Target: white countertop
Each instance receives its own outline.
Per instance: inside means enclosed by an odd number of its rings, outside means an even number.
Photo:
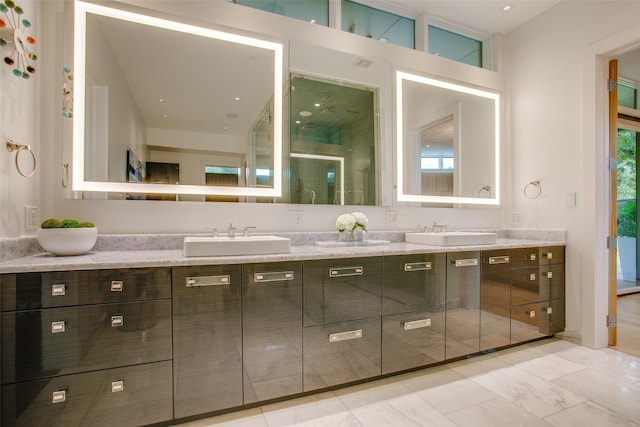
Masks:
[[[28,256],[5,261],[0,266],[0,274],[13,273],[124,268],[202,265],[237,264],[344,258],[417,254],[422,253],[455,252],[543,246],[562,246],[566,243],[561,240],[543,240],[499,238],[495,244],[466,246],[436,246],[406,243],[393,243],[377,246],[325,247],[310,245],[291,246],[290,253],[285,254],[233,256],[199,257],[184,257],[182,249],[90,251],[88,254],[76,256],[56,256],[46,253]]]

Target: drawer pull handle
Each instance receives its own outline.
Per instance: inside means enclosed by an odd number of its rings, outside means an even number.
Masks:
[[[216,276],[189,277],[186,278],[186,287],[194,287],[217,286],[222,286],[230,284],[230,275],[220,275]]]
[[[55,321],[51,323],[51,332],[55,334],[56,333],[62,333],[66,331],[66,321]]]
[[[549,252],[544,255],[547,259],[551,260],[552,258],[553,260],[553,253],[551,252]]]
[[[114,327],[120,327],[124,325],[124,317],[121,315],[115,315],[111,317],[111,326]]]
[[[536,281],[536,275],[535,273],[531,273],[530,275],[529,273],[529,280],[532,281]]]
[[[117,381],[113,381],[111,384],[111,389],[112,393],[116,393],[124,391],[124,382],[123,380],[119,380]]]
[[[431,270],[432,268],[432,263],[430,262],[416,262],[414,263],[405,263],[404,266],[404,271],[408,272],[409,271],[420,271]]]
[[[497,256],[493,257],[489,257],[488,262],[488,264],[492,265],[497,264],[506,264],[510,262],[510,257],[508,256]]]
[[[123,290],[123,281],[119,280],[114,280],[111,282],[110,291],[113,292],[122,292]]]
[[[532,311],[525,311],[526,314],[531,318],[535,318],[536,316],[535,310],[530,310]]]
[[[477,258],[473,258],[471,259],[459,259],[454,261],[455,267],[460,267],[477,266],[478,264],[478,260]]]
[[[551,272],[547,272],[546,275],[548,279],[552,279],[553,277],[553,273]]]
[[[62,403],[66,401],[66,391],[64,390],[59,390],[61,391],[56,391],[52,393],[52,402],[53,404]]]
[[[54,296],[65,296],[66,294],[66,284],[53,284],[51,288],[51,295]]]
[[[431,319],[421,319],[419,320],[403,322],[403,328],[406,332],[406,330],[410,330],[422,328],[431,326]]]
[[[360,266],[358,267],[332,268],[329,269],[329,277],[340,277],[349,276],[362,275],[364,270],[363,267]]]
[[[281,272],[277,272],[255,273],[254,276],[254,282],[259,283],[264,282],[283,281],[287,281],[294,280],[294,271],[283,271]]]
[[[546,309],[546,313],[550,315],[553,314],[553,310],[552,307],[547,307]]]
[[[362,328],[357,330],[355,330],[329,334],[329,342],[337,342],[342,341],[362,338],[363,334]]]
[[[524,257],[527,259],[531,261],[535,261],[537,259],[537,255],[534,253],[532,253]]]

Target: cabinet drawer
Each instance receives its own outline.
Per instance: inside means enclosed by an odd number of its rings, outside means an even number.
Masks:
[[[155,361],[171,359],[171,300],[150,301],[70,307],[2,313],[2,384],[48,377]]]
[[[512,249],[511,254],[511,264],[512,268],[531,267],[536,267],[539,265],[540,257],[540,251],[538,247],[534,247],[530,248],[516,248]]]
[[[556,332],[564,329],[564,300],[554,300],[554,302],[546,301],[515,306],[512,307],[511,330],[511,342],[516,343],[547,336],[554,333],[553,328],[558,329],[562,324],[562,329],[556,330]],[[554,326],[550,326],[553,320]]]
[[[2,311],[22,310],[92,304],[170,298],[171,292],[171,280],[170,267],[162,268],[119,269],[76,271],[10,274],[1,276]]]
[[[421,311],[417,312],[386,316],[382,317],[382,374],[389,373],[426,365],[444,360],[445,354],[445,319],[444,312]]]
[[[511,297],[512,305],[517,305],[552,299],[564,298],[564,264],[541,266],[537,268],[528,268],[514,269],[511,272],[512,284],[512,290]]]
[[[550,247],[543,247],[539,248],[539,264],[541,265],[560,264],[564,264],[565,260],[565,248],[562,246],[554,246]]]
[[[173,416],[172,406],[171,361],[77,374],[7,385],[2,386],[2,424],[6,426],[58,426],[62,427],[83,425],[98,426],[140,426],[170,420]]]
[[[381,375],[381,340],[380,317],[368,319],[307,327],[303,328],[304,356],[303,372],[304,376],[304,392]]]
[[[382,310],[383,315],[404,313],[427,309],[435,310],[439,309],[444,310],[445,302],[446,270],[446,254],[441,253],[437,254],[430,254],[403,256],[392,256],[384,258],[384,270]]]
[[[355,258],[307,261],[303,262],[303,270],[304,326],[360,319],[376,316],[380,316],[381,306],[382,257],[372,257],[370,258]]]

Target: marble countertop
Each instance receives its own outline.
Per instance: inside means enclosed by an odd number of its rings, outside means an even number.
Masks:
[[[392,242],[384,245],[372,246],[325,247],[308,244],[292,245],[288,254],[233,256],[199,257],[184,257],[181,249],[94,250],[84,255],[74,256],[55,256],[48,253],[42,253],[18,258],[3,262],[0,266],[0,274],[12,273],[121,268],[202,265],[259,263],[270,262],[358,257],[384,256],[444,252],[454,252],[542,246],[560,246],[566,244],[563,239],[498,238],[495,244],[484,245],[452,246],[445,247],[398,242]]]

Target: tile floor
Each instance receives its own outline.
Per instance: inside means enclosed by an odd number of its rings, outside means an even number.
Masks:
[[[613,426],[640,426],[640,358],[610,349],[592,350],[561,339],[547,339],[536,342],[444,365],[360,385],[188,423],[180,427],[229,426],[260,427],[298,426],[355,427],[403,426],[472,427],[556,426],[560,427]]]

